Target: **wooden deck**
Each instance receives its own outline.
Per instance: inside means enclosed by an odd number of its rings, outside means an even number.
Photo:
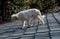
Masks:
[[[40,24],[33,27],[27,28],[23,30],[18,27],[20,27],[20,23],[18,22],[9,23],[3,24],[0,25],[0,39],[60,39],[60,12],[57,13],[49,14],[44,15],[46,16],[44,20],[45,22],[45,24]]]

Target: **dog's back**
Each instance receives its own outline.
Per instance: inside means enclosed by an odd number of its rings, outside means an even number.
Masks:
[[[35,16],[41,14],[39,10],[37,9],[27,9],[29,10],[25,10],[18,13],[16,14],[24,16],[26,18],[32,18],[30,17]]]

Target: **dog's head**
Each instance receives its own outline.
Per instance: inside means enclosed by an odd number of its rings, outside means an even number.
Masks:
[[[15,21],[19,19],[17,18],[16,14],[12,14],[14,15],[11,15],[11,21]]]

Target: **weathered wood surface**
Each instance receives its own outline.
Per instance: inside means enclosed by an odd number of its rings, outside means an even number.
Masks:
[[[0,24],[0,39],[60,39],[60,13],[55,13],[51,14],[47,14],[44,16],[46,16],[44,20],[45,22],[45,24],[39,24],[33,27],[27,28],[23,30],[18,27],[20,27],[20,23],[17,21],[12,23]]]

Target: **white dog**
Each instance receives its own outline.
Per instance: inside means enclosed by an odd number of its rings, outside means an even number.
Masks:
[[[30,9],[22,11],[21,11],[15,14],[11,15],[11,19],[14,21],[15,20],[20,20],[22,23],[22,28],[26,27],[25,26],[25,22],[26,20],[29,27],[29,22],[30,18],[33,18],[35,20],[36,19],[40,20],[44,25],[44,21],[43,18],[44,20],[44,15],[41,15],[41,12],[37,9]]]

